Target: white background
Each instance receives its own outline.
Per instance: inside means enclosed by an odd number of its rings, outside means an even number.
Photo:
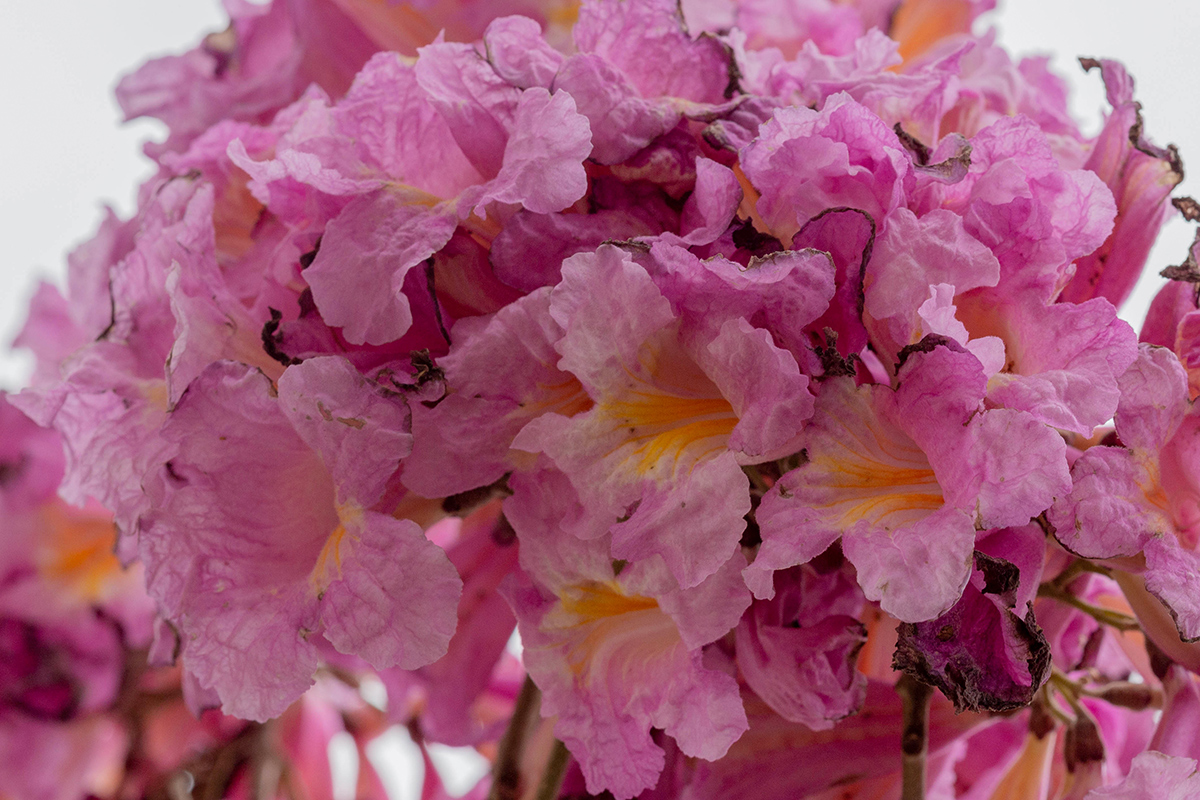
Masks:
[[[38,277],[62,281],[65,252],[92,233],[106,202],[125,215],[132,211],[135,184],[151,171],[140,151],[140,142],[164,135],[159,123],[143,120],[122,126],[111,91],[117,77],[151,55],[180,51],[193,45],[203,32],[224,28],[225,16],[215,0],[9,0],[0,29],[0,108],[4,113],[0,139],[0,350],[13,338],[24,318],[24,307]],[[1001,39],[1014,53],[1055,52],[1055,65],[1075,86],[1072,108],[1088,132],[1098,131],[1103,95],[1098,74],[1084,75],[1073,59],[1077,54],[1121,58],[1135,77],[1150,134],[1159,144],[1178,143],[1185,162],[1200,168],[1200,60],[1194,47],[1200,32],[1200,1],[1143,0],[1137,4],[1121,0],[1002,0],[1001,10],[988,16],[1001,30]],[[1181,261],[1192,236],[1188,225],[1177,219],[1169,224],[1152,255],[1146,278],[1122,315],[1139,325],[1161,267]],[[17,388],[28,373],[28,359],[0,351],[0,388]],[[1200,178],[1190,178],[1179,188],[1180,193],[1199,192]]]

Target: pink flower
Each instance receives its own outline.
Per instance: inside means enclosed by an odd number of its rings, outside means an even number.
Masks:
[[[521,570],[507,588],[523,640],[525,666],[543,692],[542,715],[556,718],[555,733],[579,760],[591,794],[607,789],[620,799],[629,798],[654,785],[664,765],[663,750],[651,739],[650,728],[659,728],[672,737],[686,755],[709,760],[719,759],[747,727],[735,679],[703,664],[701,647],[731,630],[750,601],[738,572],[745,559],[735,553],[720,570],[693,588],[681,589],[658,559],[613,564],[603,523],[578,503],[565,477],[549,471],[518,481],[516,494],[505,505],[521,543]],[[564,516],[596,533],[584,538],[559,529]]]
[[[514,442],[514,448],[543,453],[569,476],[588,511],[607,520],[613,536],[612,556],[630,561],[660,555],[683,587],[695,586],[730,560],[737,545],[749,507],[748,483],[740,465],[765,461],[793,452],[800,427],[812,412],[807,376],[801,374],[793,356],[776,346],[767,332],[738,317],[691,330],[688,316],[679,317],[644,269],[617,248],[603,246],[595,256],[576,256],[563,265],[564,279],[551,293],[549,314],[564,330],[555,347],[560,355],[559,368],[575,376],[594,405],[571,416],[547,412],[524,427]]]
[[[771,571],[811,560],[841,537],[843,553],[856,567],[865,595],[902,621],[919,622],[939,616],[958,600],[969,577],[976,529],[1022,525],[1049,507],[1056,496],[1070,487],[1062,438],[1021,411],[982,408],[985,381],[979,361],[952,342],[931,337],[903,352],[895,390],[881,385],[854,386],[849,378],[831,378],[822,385],[814,415],[799,441],[805,461],[781,478],[764,498],[757,514],[764,542],[746,575],[757,596],[769,596]]]
[[[157,480],[155,511],[143,531],[141,547],[149,591],[178,630],[185,667],[201,686],[215,693],[228,713],[257,720],[275,716],[310,685],[320,660],[316,642],[323,638],[340,651],[358,655],[377,668],[421,666],[443,655],[455,625],[454,609],[462,584],[441,549],[427,540],[416,525],[373,509],[383,495],[386,481],[409,446],[405,408],[383,395],[341,359],[325,357],[293,367],[281,378],[278,394],[262,374],[230,362],[217,362],[192,383],[164,426],[163,436],[178,449]]]
[[[1129,775],[1117,785],[1095,789],[1087,795],[1088,800],[1101,800],[1108,797],[1117,800],[1155,797],[1164,800],[1185,800],[1200,791],[1200,777],[1196,772],[1196,763],[1194,759],[1168,756],[1154,751],[1147,751],[1137,756],[1133,762],[1133,767]]]

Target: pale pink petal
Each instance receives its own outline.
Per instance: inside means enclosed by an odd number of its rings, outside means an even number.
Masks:
[[[522,93],[516,106],[513,127],[505,146],[502,163],[494,180],[487,184],[482,197],[474,202],[480,204],[490,201],[519,204],[536,213],[548,213],[562,210],[582,197],[588,189],[588,183],[583,164],[592,148],[590,127],[587,118],[576,112],[575,102],[568,92],[560,91],[552,95],[539,86]]]
[[[707,244],[716,240],[730,225],[743,198],[743,192],[733,171],[725,166],[706,158],[696,158],[696,187],[684,205],[680,226],[680,232],[685,243],[692,246]]]
[[[446,42],[436,42],[420,49],[415,71],[418,83],[443,118],[460,150],[483,178],[492,178],[499,172],[504,160],[505,144],[514,127],[514,120],[521,90],[502,79],[471,45]]]
[[[550,315],[566,331],[555,348],[563,355],[558,368],[576,375],[589,390],[605,379],[605,374],[614,370],[623,371],[638,363],[638,351],[649,336],[673,320],[674,316],[669,303],[642,268],[634,263],[627,252],[614,246],[601,246],[594,254],[580,254],[564,261],[562,282],[552,291]]]
[[[1116,310],[1106,300],[1098,298],[1079,305],[1061,303],[1044,306],[1036,302],[1014,304],[996,316],[1006,316],[1008,371],[990,378],[988,392],[989,400],[999,405],[1028,412],[1045,424],[1087,435],[1097,426],[1106,423],[1115,412],[1119,395],[1117,381],[1137,356],[1136,337],[1131,327],[1116,316]]]
[[[809,566],[776,574],[776,595],[772,601],[757,601],[738,627],[736,637],[738,668],[743,678],[760,698],[786,719],[816,730],[832,728],[835,722],[857,711],[865,696],[866,678],[854,668],[854,660],[865,639],[865,630],[855,618],[863,599],[853,578],[841,570],[823,576]],[[849,608],[838,610],[839,600]]]
[[[668,243],[669,237],[652,245],[651,252],[659,271],[655,276],[656,283],[668,298],[683,311],[685,318],[697,324],[716,328],[730,318],[744,318],[768,331],[777,343],[801,358],[811,350],[808,327],[826,312],[835,290],[835,269],[827,253],[813,250],[781,251],[759,258],[752,258],[746,266],[718,255],[702,260],[684,248]]]
[[[1129,775],[1118,784],[1093,790],[1086,796],[1085,800],[1142,800],[1150,798],[1157,800],[1187,800],[1200,795],[1200,775],[1197,771],[1197,761],[1190,758],[1174,757],[1153,751],[1147,751],[1135,756]]]
[[[847,378],[827,379],[816,402],[815,412],[799,443],[807,457],[804,463],[781,478],[764,497],[756,513],[762,541],[754,562],[746,571],[747,583],[759,598],[772,596],[771,571],[807,562],[827,549],[839,536],[861,525],[887,538],[893,530],[919,522],[945,505],[942,489],[925,453],[885,412],[892,391],[883,386],[856,386]]]
[[[364,507],[372,506],[382,495],[389,478],[412,448],[412,437],[409,431],[410,415],[402,397],[385,397],[378,385],[373,385],[342,357],[330,356],[308,359],[300,364],[289,367],[277,381],[280,405],[292,426],[309,447],[319,454],[337,485],[339,503],[352,499]]]
[[[775,346],[769,332],[752,327],[744,318],[725,322],[718,336],[707,346],[704,366],[723,396],[730,402],[739,421],[729,436],[728,446],[751,464],[788,455],[796,450],[795,443],[801,429],[813,412],[813,397],[809,389],[809,377],[801,374],[794,358],[790,353]]]
[[[453,234],[457,221],[453,214],[444,209],[406,202],[403,196],[389,189],[354,198],[326,228],[316,260],[304,273],[318,308],[327,324],[341,328],[347,340],[356,344],[383,344],[400,338],[411,327],[413,316],[402,287],[408,271],[443,247]]]
[[[868,599],[879,603],[884,610],[905,622],[918,622],[938,617],[958,601],[970,576],[975,534],[974,522],[963,512],[949,507],[934,512],[907,526],[888,531],[860,523],[843,537],[843,552],[857,570],[859,583]]]
[[[830,208],[843,207],[859,209],[879,223],[901,204],[913,178],[911,163],[897,137],[880,119],[846,95],[834,95],[819,112],[793,107],[777,110],[774,117],[762,127],[760,137],[741,153],[741,165],[747,177],[761,194],[756,208],[782,242],[792,237],[807,221]]]
[[[321,618],[327,639],[341,652],[357,655],[378,669],[395,666],[409,670],[435,661],[444,656],[457,624],[457,606],[463,583],[441,548],[429,541],[416,523],[368,511],[352,517],[337,551],[339,579],[330,582],[322,597]],[[342,558],[348,563],[345,569],[340,566]]]
[[[1001,266],[990,250],[966,231],[959,215],[943,209],[936,209],[919,218],[908,209],[900,208],[889,218],[886,229],[876,242],[866,280],[865,311],[877,319],[900,315],[910,316],[929,296],[929,285],[951,284],[957,293],[983,286],[995,286],[999,279]]]
[[[454,197],[464,189],[484,180],[456,144],[450,128],[417,81],[414,67],[394,53],[378,53],[364,66],[347,95],[332,109],[331,116],[338,131],[345,139],[338,148],[355,155],[361,162],[390,177],[442,198]]]
[[[683,475],[676,475],[664,486],[646,479],[642,486],[636,507],[627,520],[617,522],[612,528],[612,555],[624,559],[642,559],[657,555],[663,559],[681,586],[692,587],[721,568],[733,556],[745,526],[744,517],[750,511],[749,484],[732,453],[725,452],[698,463]],[[597,480],[601,469],[582,471],[580,481]],[[600,463],[602,470],[607,464],[607,460]]]
[[[579,20],[573,30],[576,47],[583,53],[596,53],[619,68],[644,98],[675,97],[702,103],[721,103],[730,78],[730,60],[725,50],[715,38],[692,39],[686,31],[677,4],[671,0],[649,0],[637,3],[611,3],[587,0],[580,10]]]
[[[1181,638],[1188,643],[1200,640],[1200,554],[1182,548],[1172,535],[1150,538],[1143,548],[1146,560],[1145,582],[1147,590],[1165,605],[1173,618]]]
[[[1060,542],[1071,551],[1089,558],[1104,558],[1137,554],[1152,536],[1174,536],[1174,525],[1168,514],[1148,499],[1157,491],[1157,478],[1142,458],[1124,448],[1094,447],[1086,451],[1071,467],[1073,486],[1070,492],[1061,496],[1050,509],[1048,517]]]
[[[438,363],[445,370],[448,395],[431,409],[419,403],[413,404],[413,452],[406,463],[402,482],[412,490],[427,497],[447,496],[492,483],[529,457],[510,450],[514,438],[531,420],[548,411],[571,415],[592,405],[576,378],[556,368],[559,357],[553,346],[563,332],[550,316],[550,291],[544,288],[506,306],[492,317],[463,319],[452,328],[453,347]]]
[[[1072,484],[1067,460],[1065,443],[1057,432],[1036,421],[1031,415],[1005,409],[994,409],[980,414],[973,420],[961,445],[965,451],[965,468],[961,478],[978,493],[977,510],[980,527],[984,529],[1023,525],[1049,508],[1056,499],[1066,495]]]
[[[490,258],[497,277],[507,285],[529,292],[544,286],[553,286],[560,281],[563,262],[575,254],[594,251],[607,241],[621,241],[658,234],[677,225],[668,214],[654,213],[660,209],[651,206],[652,198],[646,198],[642,207],[624,208],[602,208],[591,214],[564,213],[560,214],[536,214],[523,210],[512,216],[492,243]]]
[[[1136,361],[1118,380],[1121,398],[1115,417],[1116,427],[1123,444],[1130,448],[1152,452],[1158,450],[1172,438],[1188,411],[1188,376],[1180,362],[1169,349],[1142,344]]]
[[[361,649],[382,668],[399,659],[410,666],[443,653],[453,628],[453,613],[460,582],[442,552],[407,524],[384,517],[369,523],[357,502],[337,503],[334,481],[318,453],[309,448],[290,425],[266,376],[242,365],[218,361],[193,382],[164,425],[163,435],[178,451],[151,484],[156,510],[146,518],[139,540],[150,593],[180,633],[184,669],[201,689],[215,693],[228,713],[259,721],[279,714],[310,685],[319,662],[321,631],[338,647]],[[432,598],[449,599],[438,613],[408,598],[402,604],[380,598],[425,591]],[[397,545],[409,551],[411,558],[392,558]],[[419,617],[408,617],[411,604],[417,603]]]
[[[1139,341],[1168,348],[1175,347],[1178,326],[1183,317],[1197,309],[1195,291],[1192,284],[1182,281],[1168,281],[1157,293],[1152,301],[1139,336]]]
[[[1174,757],[1195,758],[1200,752],[1200,687],[1194,674],[1176,664],[1171,664],[1162,678],[1165,696],[1161,716],[1158,720],[1154,735],[1147,748]]]
[[[1062,170],[1043,131],[1030,118],[1020,115],[1013,117],[1003,116],[972,138],[970,175],[962,182],[946,187],[944,205],[962,214],[967,232],[992,249],[1002,267],[1001,285],[1015,289],[1029,286],[1045,300],[1051,299],[1074,260],[1095,250],[1108,237],[1117,210],[1110,191],[1094,173],[1084,170]]]
[[[617,798],[630,798],[656,783],[664,763],[664,751],[649,736],[652,726],[673,737],[685,754],[706,759],[720,758],[747,726],[734,678],[703,666],[700,651],[688,649],[674,620],[651,595],[640,594],[643,589],[674,582],[660,565],[629,563],[616,574],[604,538],[586,541],[561,530],[557,521],[562,517],[577,518],[583,512],[564,478],[545,472],[530,479],[544,484],[505,504],[521,543],[522,573],[508,585],[507,593],[517,615],[527,669],[542,691],[542,714],[557,717],[555,733],[578,760],[590,792],[611,791]],[[677,598],[678,603],[698,602],[696,612],[729,592],[720,589]],[[736,585],[736,566],[715,580],[731,588]],[[742,589],[742,602],[733,606],[734,613],[717,612],[732,621],[749,600]],[[675,613],[689,620],[695,615],[676,606]]]
[[[542,34],[542,28],[535,20],[522,16],[506,16],[491,21],[483,35],[483,42],[489,63],[500,77],[512,85],[525,89],[536,86],[549,89],[564,59],[562,55],[548,44]]]
[[[1169,202],[1170,194],[1183,178],[1183,165],[1174,146],[1164,149],[1155,146],[1145,136],[1139,103],[1133,101],[1133,80],[1118,62],[1089,60],[1085,68],[1100,66],[1112,110],[1091,149],[1085,168],[1095,173],[1113,193],[1117,211],[1112,233],[1095,252],[1076,261],[1076,275],[1063,290],[1062,300],[1078,303],[1093,297],[1103,297],[1116,306],[1121,304],[1133,289],[1163,223],[1172,212]]]
[[[588,119],[592,136],[591,158],[602,164],[617,164],[627,160],[677,125],[681,116],[678,111],[666,104],[644,99],[616,67],[598,55],[581,53],[566,60],[555,79],[554,88],[567,92],[575,99],[578,111]]]

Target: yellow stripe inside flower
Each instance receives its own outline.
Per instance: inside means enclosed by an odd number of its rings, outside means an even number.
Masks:
[[[612,581],[605,582],[591,582],[571,587],[560,597],[563,611],[590,621],[631,612],[657,608],[657,603],[654,599],[642,596],[624,594],[618,584]]]
[[[837,526],[847,529],[863,519],[873,527],[894,528],[922,517],[944,506],[943,492],[923,451],[903,433],[873,418],[847,419],[829,417],[825,423],[834,433],[827,441],[837,443],[830,447],[811,450],[810,481],[820,486],[826,502],[813,504],[838,515]]]
[[[342,562],[340,550],[343,541],[347,534],[347,527],[362,526],[363,509],[353,502],[336,506],[339,522],[324,543],[309,577],[309,585],[318,598],[322,596],[332,582],[342,578]],[[351,540],[357,537],[351,534]]]
[[[566,380],[554,385],[538,384],[535,395],[521,403],[519,411],[521,415],[530,417],[549,412],[557,413],[569,417],[588,411],[594,406],[593,401],[586,393],[578,379],[573,376],[568,375]]]
[[[625,442],[636,444],[630,459],[635,473],[644,477],[655,473],[661,465],[668,467],[663,472],[674,475],[683,466],[689,466],[715,452],[723,451],[738,420],[729,402],[721,397],[684,397],[658,392],[631,392],[627,399],[604,402],[600,412],[618,428],[625,429]]]
[[[618,652],[626,652],[630,646],[639,651],[648,648],[651,653],[678,644],[678,631],[668,617],[660,611],[654,599],[638,595],[626,595],[615,581],[589,581],[565,588],[560,594],[560,604],[542,621],[543,628],[557,630],[564,634],[567,664],[574,675],[580,676],[594,668],[603,669],[603,662]]]
[[[560,5],[548,7],[545,11],[548,23],[552,26],[558,26],[568,30],[575,25],[579,16],[580,4],[579,0],[568,0]]]
[[[117,533],[110,517],[73,511],[56,501],[43,507],[39,512],[40,522],[45,533],[39,538],[48,544],[40,560],[40,571],[43,577],[64,584],[76,593],[80,599],[89,602],[98,602],[108,598],[126,574],[113,551]]]

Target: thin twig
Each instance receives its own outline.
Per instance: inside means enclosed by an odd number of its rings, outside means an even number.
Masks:
[[[548,761],[537,789],[535,800],[557,800],[560,793],[569,759],[569,753],[563,743],[556,739]]]
[[[1063,710],[1058,704],[1049,690],[1049,683],[1043,685],[1039,691],[1040,703],[1036,704],[1043,714],[1066,726],[1074,724],[1074,717]],[[1034,720],[1031,716],[1031,730],[1033,726]],[[1045,733],[1039,733],[1037,737],[1041,738]]]
[[[1092,617],[1102,624],[1108,625],[1122,631],[1140,630],[1140,626],[1135,618],[1124,613],[1094,605],[1079,598],[1052,582],[1040,584],[1038,591],[1039,596],[1054,599],[1072,606]]]
[[[1091,573],[1111,577],[1111,570],[1085,559],[1080,558],[1073,561],[1057,576],[1052,581],[1054,585],[1065,590],[1068,584],[1084,573]]]
[[[928,710],[933,688],[905,674],[897,681],[896,690],[902,700],[903,727],[902,732],[902,791],[901,800],[925,800],[926,772],[926,762],[928,742]]]
[[[511,719],[499,746],[496,760],[493,769],[493,779],[487,800],[515,800],[519,795],[520,772],[519,764],[530,717],[540,700],[540,693],[531,678],[527,676],[516,701]]]
[[[1050,677],[1050,682],[1054,687],[1059,695],[1063,697],[1071,707],[1076,716],[1083,713],[1081,705],[1078,698],[1082,691],[1082,685],[1069,677],[1057,667],[1053,665]]]

